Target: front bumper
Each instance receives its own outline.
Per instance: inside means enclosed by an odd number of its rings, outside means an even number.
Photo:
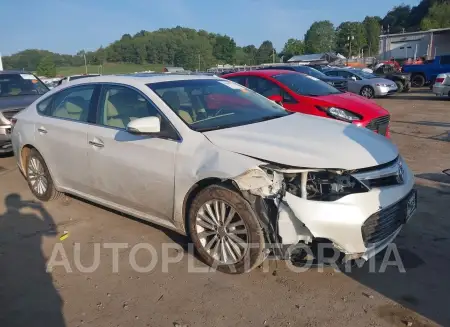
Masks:
[[[393,94],[397,92],[397,87],[395,84],[391,87],[379,86],[374,86],[375,96],[385,96]]]
[[[319,239],[329,239],[335,247],[343,253],[355,258],[361,257],[367,260],[388,246],[395,238],[402,228],[404,224],[399,222],[403,213],[400,209],[395,212],[394,208],[408,199],[413,189],[414,179],[412,172],[404,165],[404,183],[386,187],[373,188],[368,192],[349,195],[335,201],[328,202],[307,200],[287,193],[284,199],[285,206],[281,208],[279,231],[284,245],[297,243],[301,241],[310,241],[314,238]],[[387,226],[378,237],[371,237],[367,235],[370,225],[377,216],[383,216],[385,226]],[[289,227],[288,223],[289,219],[293,224]],[[287,208],[290,210],[282,210]]]

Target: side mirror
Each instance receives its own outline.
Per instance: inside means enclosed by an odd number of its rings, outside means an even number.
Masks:
[[[129,133],[136,134],[152,134],[159,133],[161,124],[159,118],[155,116],[148,116],[150,117],[146,117],[133,120],[129,122],[126,129]]]
[[[353,76],[349,78],[352,79],[350,80],[357,81],[356,77],[354,76]]]
[[[443,170],[443,173],[449,176],[450,176],[450,169],[445,169],[447,170]]]
[[[269,96],[268,99],[278,104],[282,105],[283,99],[281,95],[271,95],[273,96]]]

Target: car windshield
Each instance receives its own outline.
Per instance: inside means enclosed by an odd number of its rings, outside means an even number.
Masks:
[[[187,80],[153,83],[147,85],[193,130],[202,132],[244,125],[282,117],[291,114],[275,103],[256,93],[240,85],[230,81],[215,79],[195,79],[191,80]]]
[[[329,77],[327,76],[318,70],[314,68],[306,66],[299,66],[294,69],[298,72],[304,73],[319,79],[325,79]]]
[[[353,72],[361,78],[364,79],[368,79],[377,78],[377,76],[371,73],[366,72],[361,70],[356,70]]]
[[[26,95],[40,95],[45,93],[49,90],[47,86],[43,83],[35,76],[32,74],[25,73],[21,74],[0,74],[0,97],[8,97]]]
[[[290,74],[281,74],[273,76],[272,77],[280,82],[296,93],[300,95],[309,96],[322,96],[343,93],[327,83],[320,80],[312,76],[300,74],[292,73]]]

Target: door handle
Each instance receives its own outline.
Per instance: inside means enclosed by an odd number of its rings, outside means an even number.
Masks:
[[[40,127],[39,129],[38,127],[38,132],[42,134],[46,134],[47,132],[47,131],[44,127]]]
[[[101,148],[105,146],[104,145],[102,142],[89,141],[89,144],[93,146]]]

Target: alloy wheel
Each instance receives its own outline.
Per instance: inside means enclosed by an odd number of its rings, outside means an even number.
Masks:
[[[200,242],[205,251],[213,258],[224,264],[233,264],[239,262],[244,256],[248,248],[249,233],[243,219],[239,215],[229,204],[224,201],[215,199],[207,202],[202,205],[198,211],[196,217],[196,231]]]
[[[40,195],[44,195],[48,188],[48,180],[45,174],[45,170],[43,165],[37,158],[33,157],[29,160],[27,170],[27,174],[29,182],[32,188],[36,193]]]

